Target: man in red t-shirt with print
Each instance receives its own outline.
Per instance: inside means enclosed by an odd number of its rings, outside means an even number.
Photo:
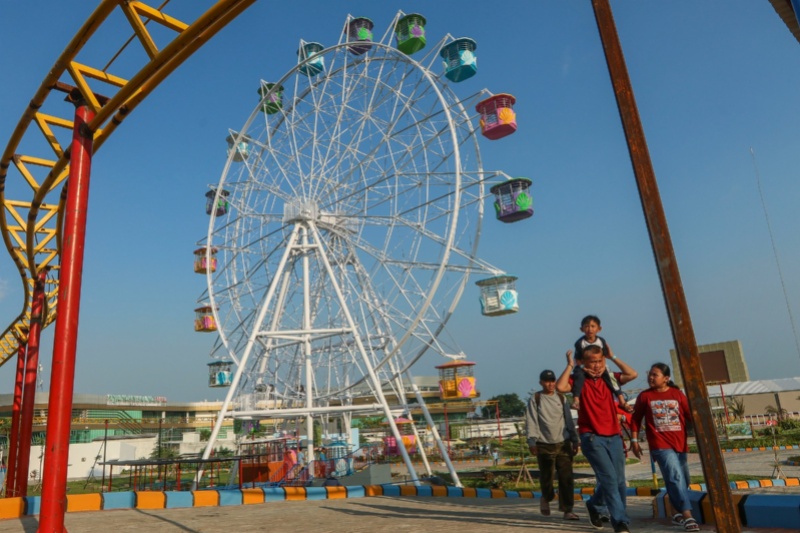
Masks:
[[[596,507],[605,505],[608,509],[615,533],[629,532],[629,520],[626,510],[625,458],[620,425],[617,415],[617,400],[601,377],[606,368],[606,358],[614,361],[621,372],[615,373],[619,385],[632,381],[638,376],[637,372],[610,351],[607,358],[599,346],[588,346],[584,352],[583,363],[587,378],[580,395],[580,408],[578,412],[578,427],[583,453],[593,468],[597,481],[597,487],[593,495],[586,504],[592,526],[596,528],[602,528],[602,520]],[[571,376],[574,366],[572,351],[567,351],[568,365],[557,381],[556,387],[559,392],[567,393],[572,391],[572,381]]]

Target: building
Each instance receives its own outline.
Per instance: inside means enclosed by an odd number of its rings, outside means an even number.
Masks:
[[[162,396],[129,395],[109,394],[105,395],[75,394],[73,401],[70,443],[88,443],[99,438],[161,433],[164,443],[180,443],[185,433],[201,433],[203,429],[211,430],[222,405],[222,401],[206,402],[170,403]],[[36,392],[34,402],[34,414],[32,438],[32,445],[44,444],[47,424],[49,392]],[[0,399],[0,417],[11,419],[12,414],[13,394],[1,394]],[[228,433],[233,434],[233,421],[224,423],[219,437],[228,441]]]
[[[742,347],[739,340],[732,340],[713,344],[699,345],[698,350],[701,366],[706,384],[733,383],[744,382],[750,380],[748,367],[745,361]],[[676,352],[673,348],[670,352],[672,367],[675,371],[672,372],[672,379],[678,386],[683,387],[683,380]]]

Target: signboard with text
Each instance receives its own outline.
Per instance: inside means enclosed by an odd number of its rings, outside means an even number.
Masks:
[[[121,405],[144,406],[162,406],[167,404],[167,398],[163,396],[128,395],[121,395],[109,394],[107,397],[107,405]]]

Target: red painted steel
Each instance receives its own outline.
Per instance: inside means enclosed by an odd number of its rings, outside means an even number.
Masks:
[[[60,533],[64,532],[64,516],[67,506],[66,491],[71,415],[74,390],[74,378],[86,225],[93,141],[93,135],[87,125],[96,115],[83,101],[77,101],[70,156],[70,166],[62,242],[62,251],[50,392],[48,408],[48,422],[44,463],[39,533]]]
[[[39,358],[41,332],[43,327],[43,318],[45,302],[45,285],[47,270],[43,269],[39,274],[34,286],[30,324],[30,332],[28,338],[26,363],[23,393],[17,461],[17,496],[27,497],[28,493],[28,474],[30,463],[30,457],[35,401],[35,396]]]
[[[9,446],[6,483],[6,497],[16,497],[18,494],[17,479],[18,463],[17,464],[21,410],[23,393],[23,380],[25,365],[26,343],[20,340],[18,350],[18,358],[15,379],[14,396],[12,410],[12,422],[9,440]]]

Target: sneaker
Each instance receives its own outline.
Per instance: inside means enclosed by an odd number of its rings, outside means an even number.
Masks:
[[[586,506],[589,517],[589,521],[592,526],[597,529],[603,529],[603,524],[601,516],[593,506],[587,500]]]
[[[630,530],[627,523],[621,522],[615,526],[614,527],[614,532],[617,533],[630,533]]]
[[[602,514],[601,512],[600,517],[603,523],[610,523],[610,516],[605,514]]]

